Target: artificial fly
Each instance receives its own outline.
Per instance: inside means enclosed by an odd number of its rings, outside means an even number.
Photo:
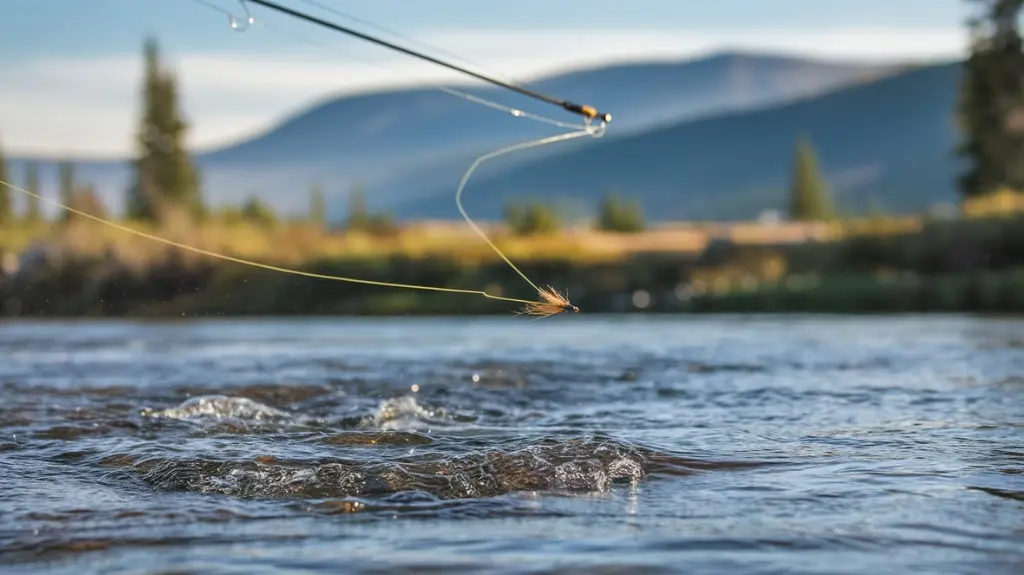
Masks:
[[[567,296],[563,296],[549,285],[547,289],[541,289],[538,291],[541,301],[527,303],[518,314],[536,316],[540,319],[566,312],[578,313],[579,309],[569,301]]]
[[[486,160],[512,152],[585,136],[601,137],[612,116],[591,106],[578,104],[557,98],[505,81],[477,73],[433,57],[283,6],[267,0],[238,0],[246,14],[243,20],[205,0],[194,1],[228,15],[231,29],[243,31],[256,23],[246,4],[250,2],[334,31],[346,34],[447,68],[543,102],[554,105],[583,117],[584,124],[572,124],[532,114],[475,96],[441,86],[432,87],[472,102],[507,112],[514,117],[531,119],[575,131],[511,145],[480,156],[469,167],[458,185],[455,195],[456,206],[466,222],[515,271],[537,292],[538,300],[533,301],[497,296],[482,290],[470,290],[378,281],[314,273],[266,264],[213,252],[143,232],[73,208],[2,180],[0,184],[79,216],[137,236],[210,257],[253,267],[289,274],[313,278],[387,287],[476,295],[490,299],[524,304],[517,314],[531,316],[540,319],[567,312],[578,313],[580,309],[552,287],[540,288],[515,266],[475,223],[462,206],[461,197],[467,182],[477,167]],[[323,9],[345,15],[335,10],[321,6]],[[595,126],[591,124],[595,119],[600,123]]]

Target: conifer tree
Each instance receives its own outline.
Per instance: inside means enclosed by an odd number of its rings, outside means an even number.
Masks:
[[[599,207],[597,227],[601,230],[622,233],[634,233],[642,231],[645,226],[644,215],[639,205],[625,202],[615,194],[609,193],[604,196]]]
[[[40,183],[39,164],[33,161],[26,164],[25,169],[26,173],[25,180],[25,188],[29,191],[35,194],[40,194]],[[39,223],[42,219],[42,214],[39,199],[33,196],[26,196],[27,200],[25,218],[26,222],[31,223]]]
[[[978,12],[968,21],[971,43],[970,53],[964,65],[959,106],[959,116],[963,139],[958,150],[959,155],[968,159],[969,167],[959,178],[960,194],[965,198],[987,194],[1004,187],[1024,190],[1024,54],[1020,28],[1024,0],[966,0],[978,7]]]
[[[810,142],[805,138],[800,138],[797,142],[794,156],[789,204],[789,215],[792,220],[805,221],[825,220],[833,217],[834,213],[829,191],[825,182],[820,173],[816,154]]]
[[[525,236],[540,234],[549,234],[557,232],[561,227],[561,220],[557,211],[551,206],[535,201],[524,204],[513,202],[507,203],[505,207],[504,219],[509,228],[514,235]]]
[[[326,201],[324,195],[323,186],[316,182],[310,191],[310,201],[308,217],[311,223],[318,225],[323,225],[326,220]]]
[[[4,185],[0,185],[0,225],[6,224],[12,219],[13,211],[11,192],[10,188]],[[0,180],[9,181],[7,174],[7,165],[5,156],[1,144],[0,147]]]
[[[886,216],[886,212],[884,207],[875,194],[869,196],[867,203],[866,213],[868,217],[877,218],[882,218]]]
[[[252,223],[261,226],[271,226],[277,222],[278,218],[271,206],[261,200],[257,195],[253,194],[248,197],[241,210],[241,216]]]
[[[354,230],[364,229],[369,222],[370,216],[366,206],[365,192],[361,185],[353,185],[349,195],[348,208],[346,223],[346,228]]]
[[[132,219],[158,221],[164,209],[174,206],[183,207],[193,216],[201,216],[204,211],[199,185],[199,173],[184,147],[184,140],[188,126],[179,113],[177,82],[173,74],[162,68],[157,41],[148,38],[144,46],[145,71],[142,94],[142,115],[136,136],[137,156],[134,163],[135,179],[127,195],[126,216]]]
[[[95,217],[104,218],[108,217],[107,211],[102,200],[91,185],[83,185],[76,187],[69,205],[76,210]]]
[[[61,203],[67,206],[72,206],[75,198],[76,182],[75,184],[74,164],[69,161],[65,160],[60,162],[58,167],[59,173],[59,199]],[[58,220],[65,221],[73,217],[73,214],[62,209]]]

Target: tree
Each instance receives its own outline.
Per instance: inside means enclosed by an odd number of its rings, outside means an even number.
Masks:
[[[35,194],[40,194],[40,182],[39,163],[32,161],[26,164],[25,169],[25,186],[27,190]],[[27,203],[25,219],[28,223],[39,223],[42,219],[41,206],[38,198],[34,196],[27,196]]]
[[[13,208],[12,204],[11,191],[8,186],[0,184],[0,224],[5,224],[9,222],[13,215]],[[1,145],[0,147],[0,180],[8,182],[6,159]]]
[[[74,200],[76,189],[74,166],[72,162],[64,160],[60,162],[58,169],[59,171],[59,201],[66,206],[71,206]],[[74,215],[62,209],[58,220],[66,221]]]
[[[820,173],[816,154],[810,142],[805,138],[800,138],[797,142],[793,162],[789,209],[789,215],[791,219],[801,221],[825,220],[833,217],[834,211],[826,184]]]
[[[344,227],[350,231],[357,231],[380,236],[396,233],[397,227],[392,217],[384,213],[374,213],[368,210],[366,205],[365,192],[361,186],[355,185],[350,193],[348,211]]]
[[[557,212],[552,208],[538,202],[531,202],[525,205],[521,205],[515,202],[511,202],[506,205],[504,217],[506,223],[514,234],[522,236],[555,233],[561,228],[561,222]]]
[[[887,215],[884,207],[875,194],[871,194],[868,198],[866,208],[866,213],[868,217],[875,218],[883,218]]]
[[[127,194],[125,211],[127,218],[154,221],[159,221],[163,210],[171,205],[183,208],[194,217],[201,217],[204,212],[199,183],[199,174],[184,147],[184,141],[188,126],[179,113],[177,82],[173,73],[161,67],[158,44],[154,39],[147,39],[144,46],[145,72],[142,93],[142,114],[136,137],[137,156],[134,162],[135,174],[133,183]]]
[[[645,219],[642,211],[638,204],[625,202],[612,193],[607,193],[603,198],[599,207],[597,226],[601,230],[620,233],[634,233],[642,231],[645,226]]]
[[[977,7],[977,11],[968,21],[971,42],[969,56],[965,62],[958,111],[963,138],[956,152],[969,161],[969,168],[958,178],[962,198],[988,194],[1005,186],[1024,191],[1024,50],[1019,27],[1024,0],[966,0]]]
[[[254,195],[249,197],[243,206],[241,212],[243,218],[257,225],[264,226],[270,226],[276,223],[278,219],[272,208]]]
[[[107,211],[100,197],[95,191],[94,187],[90,185],[83,185],[76,188],[68,205],[74,209],[89,215],[100,218],[107,219]]]
[[[322,185],[316,182],[310,191],[310,201],[308,218],[310,222],[320,226],[324,225],[326,221],[326,202]]]
[[[365,192],[361,186],[355,184],[350,191],[348,202],[348,208],[346,217],[345,228],[353,230],[365,228],[369,220],[369,214],[366,205]]]

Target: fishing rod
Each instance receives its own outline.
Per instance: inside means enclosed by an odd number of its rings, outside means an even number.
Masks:
[[[493,78],[461,67],[428,55],[406,48],[366,34],[278,4],[269,0],[242,0],[242,3],[250,2],[332,30],[346,34],[447,68],[468,75],[492,84],[518,93],[534,99],[558,106],[567,111],[578,114],[588,119],[596,118],[606,123],[611,121],[611,114],[600,112],[592,106],[579,104],[553,97],[530,89]]]

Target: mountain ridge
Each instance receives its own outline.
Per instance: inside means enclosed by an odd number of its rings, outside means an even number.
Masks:
[[[712,116],[608,140],[596,140],[575,150],[550,153],[539,159],[475,175],[467,187],[465,205],[477,218],[499,218],[502,204],[514,198],[541,197],[585,204],[593,208],[604,191],[612,188],[641,200],[654,219],[755,217],[762,210],[782,207],[792,148],[798,135],[810,135],[826,171],[833,178],[839,201],[849,209],[863,207],[869,195],[880,196],[892,210],[919,211],[936,202],[955,201],[955,174],[960,166],[954,152],[958,136],[953,119],[962,64],[956,61],[913,68],[909,71],[789,103]],[[397,214],[437,219],[458,217],[440,189],[402,207]],[[690,152],[672,158],[665,150],[685,149]],[[730,208],[728,199],[714,200],[715,196],[730,197],[739,204]],[[599,173],[592,169],[594,164],[605,168]]]
[[[204,194],[212,205],[236,203],[250,195],[257,195],[279,210],[291,213],[305,208],[307,187],[317,181],[335,193],[361,183],[383,210],[416,196],[403,187],[408,180],[426,184],[419,174],[436,173],[436,185],[444,185],[461,160],[509,143],[551,134],[550,126],[511,117],[460,100],[433,88],[390,88],[339,97],[321,97],[270,125],[260,135],[193,155],[204,177]],[[590,104],[613,113],[613,128],[605,138],[618,138],[671,120],[692,119],[758,105],[768,105],[894,73],[901,65],[865,65],[763,53],[726,50],[706,56],[664,61],[650,60],[585,67],[565,73],[542,76],[528,83],[571,100]],[[104,202],[118,209],[130,174],[128,160],[79,162],[81,179],[94,183]],[[503,104],[538,112],[538,106],[525,107],[525,98],[486,88],[462,90],[500,100]],[[55,186],[55,175],[44,175],[45,187]],[[16,174],[26,158],[12,158]],[[55,172],[54,166],[43,166],[47,172]]]

